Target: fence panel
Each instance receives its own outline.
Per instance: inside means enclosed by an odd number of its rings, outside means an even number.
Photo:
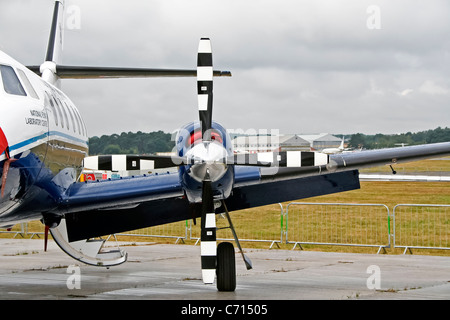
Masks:
[[[230,213],[235,229],[240,241],[265,242],[270,243],[270,247],[277,243],[281,243],[283,235],[283,209],[281,204],[277,204],[264,207],[258,215],[256,216],[245,210]],[[187,240],[200,240],[200,231],[201,219],[197,218],[195,226],[193,220],[183,221],[152,227],[140,229],[116,235],[169,238],[175,238],[177,242]],[[219,214],[216,215],[217,235],[217,240],[224,240],[233,241],[234,239],[230,229],[228,229],[228,220]]]
[[[286,243],[293,243],[295,247],[302,244],[311,244],[332,245],[355,246],[378,247],[380,252],[381,249],[390,247],[390,218],[389,209],[386,205],[380,204],[359,204],[337,203],[303,203],[296,202],[288,204],[286,212]]]
[[[12,227],[8,229],[0,229],[0,233],[5,234],[10,234],[14,235],[13,238],[15,238],[20,235],[23,238],[26,233],[27,235],[27,226],[28,226],[26,222],[18,224],[17,224]]]
[[[422,204],[398,204],[393,208],[394,218],[394,247],[399,248],[405,248],[404,253],[412,248],[427,249],[450,249],[450,205]]]
[[[425,249],[450,249],[450,205],[426,204],[399,204],[394,207],[391,216],[388,206],[381,204],[314,203],[293,202],[287,205],[285,213],[281,204],[262,207],[256,212],[254,208],[230,213],[238,236],[241,241],[267,242],[272,246],[279,243],[294,244],[294,248],[306,244],[379,247],[379,251],[383,248],[391,248],[391,238],[394,248],[405,248],[404,253],[412,248]],[[200,238],[200,219],[197,219],[197,226],[193,225],[192,220],[179,222],[132,231],[117,235],[123,235],[164,238],[174,238],[177,242],[189,239],[196,240]],[[17,225],[7,232],[15,236],[38,236],[43,233],[43,225],[37,221]],[[232,234],[224,217],[217,215],[217,240],[233,240]],[[391,231],[391,217],[393,222]]]

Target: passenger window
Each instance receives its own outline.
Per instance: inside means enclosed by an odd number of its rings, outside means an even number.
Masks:
[[[25,73],[21,69],[17,69],[18,74],[27,91],[32,98],[39,99],[38,95],[37,94],[34,89]]]
[[[82,119],[80,115],[81,121],[83,132],[83,136],[87,137],[87,130],[85,124]]]
[[[79,120],[80,126],[80,131],[79,133],[83,135],[85,135],[84,132],[83,121],[80,114],[79,114],[77,109],[75,109],[75,112]]]
[[[71,121],[72,127],[74,132],[76,132],[75,124],[74,119],[71,108],[68,106],[66,102],[64,102],[64,104],[66,108],[68,111],[69,115],[71,119]]]
[[[65,122],[67,129],[67,130],[71,129],[69,127],[69,123],[67,114],[66,110],[64,106],[59,98],[57,98],[57,101],[61,108],[63,113]]]
[[[48,100],[50,104],[54,119],[56,127],[57,125],[58,127],[58,117],[56,109],[52,99],[48,92],[44,92],[46,93],[46,97]]]
[[[14,70],[11,66],[1,65],[0,66],[0,71],[3,83],[3,85],[5,92],[9,94],[22,96],[26,96],[25,90],[23,88]]]
[[[56,107],[58,111],[59,119],[61,119],[61,127],[64,128],[64,121],[61,109],[61,106],[58,104],[56,99],[52,95],[52,100],[53,100]]]
[[[76,112],[75,108],[71,106],[72,112],[74,116],[77,129],[78,129],[79,134],[81,134],[80,124],[79,119]],[[74,130],[75,132],[75,128],[74,126]]]

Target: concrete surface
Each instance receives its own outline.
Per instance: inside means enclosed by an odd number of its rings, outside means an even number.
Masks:
[[[125,264],[108,269],[81,265],[61,251],[54,242],[49,241],[48,252],[43,252],[43,240],[0,239],[0,299],[117,299],[200,300],[285,300],[318,299],[322,300],[373,299],[419,299],[448,300],[450,296],[450,257],[410,255],[392,255],[329,253],[307,251],[246,249],[246,253],[253,262],[253,270],[246,270],[240,255],[236,254],[237,270],[237,288],[235,292],[217,292],[215,285],[204,285],[201,280],[200,247],[188,245],[143,244],[122,247],[128,252],[128,260]]]

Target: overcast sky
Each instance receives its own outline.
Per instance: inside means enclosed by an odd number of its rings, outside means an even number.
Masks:
[[[69,65],[147,67],[195,69],[198,44],[200,37],[210,37],[212,41],[214,68],[233,72],[232,78],[214,78],[214,119],[229,129],[277,129],[282,133],[387,133],[416,132],[450,125],[450,0],[309,0],[152,0],[146,1],[66,0],[66,9],[71,7],[66,24],[63,63]],[[90,136],[141,130],[145,132],[160,130],[171,132],[187,122],[198,119],[195,78],[154,78],[150,79],[63,80],[62,88],[78,107],[87,124]],[[41,64],[45,55],[53,8],[53,0],[0,0],[0,49],[26,65]]]

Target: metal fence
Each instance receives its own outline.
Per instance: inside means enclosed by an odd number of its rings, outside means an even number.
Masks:
[[[255,216],[249,213],[245,210],[232,213],[232,218],[235,229],[240,241],[263,242],[270,243],[270,248],[282,242],[284,210],[281,204],[270,205],[265,207],[264,220],[259,216]],[[154,237],[167,238],[176,238],[176,243],[181,242],[185,242],[185,240],[195,240],[197,244],[200,239],[200,219],[198,219],[196,224],[191,220],[167,224],[165,225],[141,229],[117,235]],[[217,240],[234,240],[230,229],[228,229],[228,223],[226,218],[219,214],[216,219],[217,230]],[[259,220],[258,228],[254,228],[255,219]]]
[[[397,204],[392,211],[384,204],[319,203],[294,202],[286,205],[277,204],[256,209],[249,209],[231,213],[236,232],[241,241],[268,243],[272,249],[273,245],[286,244],[293,244],[293,249],[302,248],[303,244],[350,246],[377,247],[379,252],[388,248],[405,248],[404,253],[408,252],[412,253],[411,249],[450,249],[450,205],[428,204]],[[137,230],[117,235],[138,237],[175,239],[175,243],[182,242],[186,240],[200,240],[200,218],[195,226],[191,220]],[[20,224],[8,231],[0,231],[9,233],[15,237],[38,236],[43,233],[43,225],[39,222],[32,222],[24,224]],[[217,215],[217,240],[233,240],[232,234],[224,217]]]
[[[386,205],[380,204],[360,204],[338,203],[305,203],[295,202],[288,204],[286,211],[286,243],[293,243],[295,248],[303,244],[326,245],[377,247],[379,252],[384,248],[390,248],[390,214],[389,209]]]
[[[247,242],[263,242],[270,243],[270,248],[283,242],[283,226],[284,212],[282,204],[276,204],[274,205],[266,206],[262,213],[255,215],[246,211],[234,212],[230,214],[235,228],[236,233],[240,241]],[[221,215],[218,215],[216,220],[217,230],[217,240],[226,240],[230,241],[234,239],[226,218]],[[200,239],[200,223],[197,223],[197,226],[190,225],[190,239],[197,240],[198,243]]]
[[[139,237],[158,238],[169,238],[176,239],[175,243],[181,242],[184,243],[184,240],[189,239],[189,227],[190,221],[186,220],[152,227],[134,230],[126,233],[121,233],[116,235],[127,236]]]
[[[411,249],[450,249],[450,205],[422,204],[398,204],[393,209],[393,215],[395,220],[394,227],[394,247],[405,249],[404,254],[408,251],[412,254]]]

